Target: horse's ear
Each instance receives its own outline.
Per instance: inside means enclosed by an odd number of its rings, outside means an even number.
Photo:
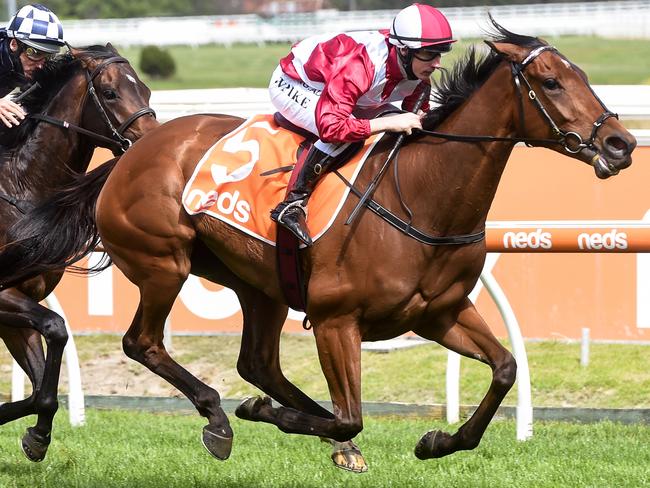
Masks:
[[[87,60],[83,50],[82,49],[78,49],[71,46],[69,46],[69,51],[75,59],[77,59],[81,62],[83,66],[87,68]]]
[[[511,61],[517,62],[521,62],[526,57],[527,53],[525,49],[520,46],[515,45],[507,43],[495,42],[485,40],[485,42],[490,48],[493,52]]]
[[[113,52],[113,53],[118,54],[117,50],[116,50],[110,42],[109,41],[106,45],[106,49],[107,48]]]

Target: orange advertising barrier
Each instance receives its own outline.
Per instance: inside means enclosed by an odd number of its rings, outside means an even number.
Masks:
[[[610,252],[614,253],[629,252],[650,252],[650,222],[628,221],[613,221],[609,222],[589,221],[570,221],[558,222],[548,221],[518,222],[500,221],[498,222],[488,222],[486,232],[486,244],[489,252],[575,252],[580,253],[599,252]]]
[[[592,339],[650,341],[650,254],[643,254],[650,246],[650,233],[642,222],[650,221],[650,198],[647,189],[650,178],[650,147],[640,147],[635,150],[633,165],[618,176],[605,180],[597,180],[591,167],[549,150],[517,146],[511,156],[489,215],[488,246],[491,251],[500,253],[492,272],[506,294],[526,338],[580,338],[582,327],[590,327]],[[138,304],[138,292],[117,269],[112,269],[90,279],[67,274],[55,292],[75,332],[97,331],[123,333],[129,326]],[[173,331],[183,333],[236,332],[241,330],[241,315],[234,292],[191,276],[177,300],[170,317]],[[504,338],[507,334],[499,312],[484,289],[478,296],[477,307],[497,335]],[[291,312],[284,329],[290,332],[301,331],[300,314]],[[98,153],[96,160],[108,159],[107,153]]]

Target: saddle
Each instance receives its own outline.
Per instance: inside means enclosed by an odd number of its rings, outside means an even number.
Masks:
[[[279,279],[283,293],[288,304],[292,309],[305,312],[307,304],[307,281],[305,280],[299,252],[300,241],[290,232],[278,224],[276,234],[276,255]],[[277,111],[273,116],[275,122],[280,126],[305,138],[298,148],[296,165],[292,168],[293,170],[286,193],[290,192],[301,169],[309,149],[318,139],[314,134],[292,123]],[[373,109],[357,109],[353,114],[356,118],[371,119],[402,111],[392,105],[387,104]],[[336,157],[332,164],[332,171],[335,171],[342,166],[363,147],[363,142],[352,144]],[[302,326],[307,329],[307,316]],[[289,166],[286,170],[292,169]]]

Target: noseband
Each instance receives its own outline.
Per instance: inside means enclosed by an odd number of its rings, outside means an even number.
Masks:
[[[602,101],[596,94],[590,86],[586,83],[587,87],[598,101],[603,109],[603,113],[599,116],[592,126],[591,134],[587,140],[583,140],[582,136],[578,133],[573,131],[564,131],[558,126],[540,101],[531,85],[524,74],[525,68],[535,60],[542,52],[551,51],[561,56],[555,48],[551,46],[545,45],[532,50],[529,54],[521,63],[511,62],[511,70],[517,93],[519,100],[519,115],[521,133],[525,135],[524,106],[521,84],[522,79],[528,90],[528,97],[538,109],[542,115],[548,122],[551,127],[553,134],[559,137],[558,141],[567,152],[574,154],[578,153],[587,147],[597,152],[594,143],[598,130],[607,119],[611,117],[618,119],[618,115],[608,110]],[[524,140],[527,146],[532,145]]]
[[[132,141],[123,135],[126,130],[139,118],[145,115],[150,115],[156,117],[155,111],[150,107],[146,106],[136,111],[130,116],[116,129],[109,117],[96,92],[94,85],[94,80],[106,66],[115,63],[129,63],[128,60],[120,56],[115,56],[106,59],[95,68],[91,73],[85,71],[87,86],[87,90],[86,97],[90,96],[97,108],[104,122],[111,132],[111,137],[107,137],[66,121],[57,119],[44,114],[30,114],[29,117],[44,121],[57,126],[77,132],[112,146],[118,146],[123,154],[132,144]],[[87,102],[85,97],[82,106]]]

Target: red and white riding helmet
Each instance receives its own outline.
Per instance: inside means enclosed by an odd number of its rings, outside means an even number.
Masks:
[[[451,27],[445,16],[437,9],[431,6],[416,3],[401,10],[394,19],[389,33],[389,43],[399,47],[406,47],[410,49],[420,49],[427,46],[445,53],[451,49],[451,43],[456,42],[453,38]]]

